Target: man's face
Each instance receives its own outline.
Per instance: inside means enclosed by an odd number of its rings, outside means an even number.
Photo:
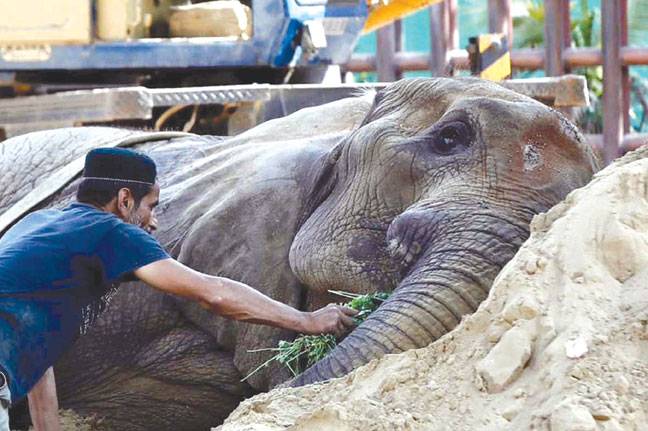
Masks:
[[[144,196],[140,202],[139,206],[133,208],[127,216],[125,221],[138,226],[150,233],[156,230],[158,226],[155,214],[155,209],[159,202],[159,197],[160,189],[158,184],[155,184],[147,195]]]

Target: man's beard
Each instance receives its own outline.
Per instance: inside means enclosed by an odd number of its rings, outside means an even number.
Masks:
[[[139,227],[143,227],[141,217],[137,214],[137,210],[138,208],[136,207],[129,213],[125,221],[130,224],[131,224],[135,225]]]

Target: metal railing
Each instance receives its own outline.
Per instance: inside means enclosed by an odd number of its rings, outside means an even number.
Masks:
[[[600,151],[607,164],[622,153],[648,143],[648,134],[630,134],[629,110],[630,106],[630,81],[628,67],[634,65],[648,65],[648,47],[628,47],[627,0],[601,0],[601,32],[602,48],[571,48],[569,0],[545,0],[545,48],[511,50],[512,68],[533,70],[544,69],[547,76],[558,76],[567,73],[571,68],[603,65],[603,135],[588,135],[590,143]],[[378,50],[376,55],[354,54],[345,66],[346,70],[354,72],[378,71],[378,81],[392,81],[400,78],[405,71],[431,71],[433,76],[450,75],[454,70],[469,69],[468,52],[464,49],[459,49],[457,31],[457,0],[446,0],[430,7],[431,53],[402,51],[400,25],[393,24],[378,30]],[[511,14],[511,0],[488,0],[489,32],[507,33],[510,42],[514,38]]]

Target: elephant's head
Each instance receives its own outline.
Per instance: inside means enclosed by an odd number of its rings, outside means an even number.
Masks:
[[[465,314],[474,312],[487,295],[492,281],[528,236],[530,218],[560,202],[568,192],[587,183],[596,169],[596,161],[574,126],[559,113],[538,102],[491,83],[473,79],[415,79],[396,82],[378,93],[365,121],[333,150],[316,180],[318,203],[298,232],[290,251],[290,264],[298,278],[312,290],[324,292],[329,288],[362,292],[393,290],[393,295],[326,358],[297,378],[292,384],[304,384],[339,376],[381,355],[423,347],[454,328]]]

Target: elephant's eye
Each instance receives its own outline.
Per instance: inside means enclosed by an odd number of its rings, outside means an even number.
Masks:
[[[432,141],[433,150],[438,153],[444,155],[454,154],[466,148],[470,145],[471,134],[468,126],[464,122],[456,121],[451,123],[443,125],[435,134]]]

